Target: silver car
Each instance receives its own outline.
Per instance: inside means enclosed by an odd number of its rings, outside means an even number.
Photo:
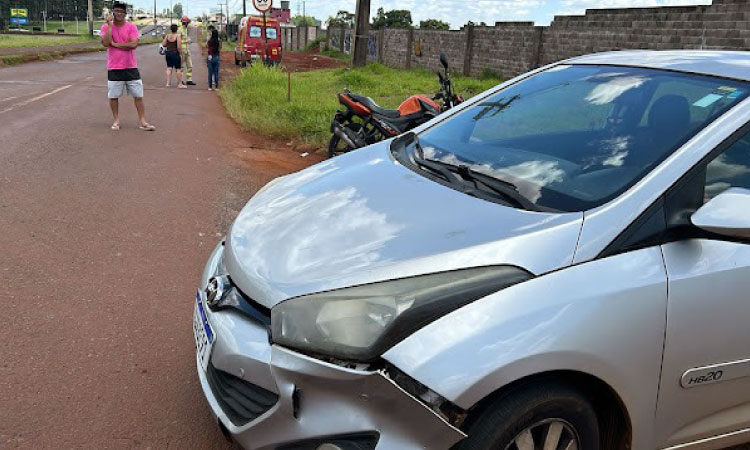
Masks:
[[[512,79],[408,134],[330,160],[269,183],[249,201],[208,261],[194,304],[198,373],[205,396],[224,433],[248,449],[304,450],[411,449],[586,450],[718,449],[750,440],[750,60],[749,53],[696,51],[625,51],[576,57]]]

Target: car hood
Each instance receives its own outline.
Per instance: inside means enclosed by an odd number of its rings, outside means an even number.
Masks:
[[[224,262],[232,280],[247,296],[268,307],[296,296],[379,281],[464,268],[494,265],[515,265],[538,275],[571,264],[582,224],[583,213],[544,213],[525,211],[472,197],[442,185],[413,172],[393,159],[385,142],[332,159],[272,182],[256,194],[241,211],[231,228],[225,247]]]

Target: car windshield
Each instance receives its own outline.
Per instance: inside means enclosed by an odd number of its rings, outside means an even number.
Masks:
[[[490,96],[421,134],[405,151],[418,147],[421,159],[460,169],[455,173],[476,174],[502,180],[539,208],[563,211],[582,211],[604,204],[626,190],[708,124],[747,96],[750,86],[746,83],[705,76],[647,69],[606,66],[560,65],[514,84]],[[429,174],[424,165],[416,164],[415,170]],[[450,184],[450,178],[444,177],[443,183]]]
[[[277,37],[277,33],[276,29],[272,28],[267,28],[266,31],[266,37],[269,39],[276,39]]]
[[[257,26],[251,26],[249,29],[249,37],[253,38],[257,38],[261,37],[261,28]]]

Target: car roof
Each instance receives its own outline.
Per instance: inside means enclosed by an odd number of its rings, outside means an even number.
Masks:
[[[566,64],[615,65],[671,70],[710,75],[747,81],[750,80],[750,52],[738,51],[681,50],[655,51],[651,50],[625,50],[590,54],[572,58],[560,62]]]

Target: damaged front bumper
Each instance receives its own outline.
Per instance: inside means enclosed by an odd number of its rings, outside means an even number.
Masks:
[[[257,450],[286,449],[316,449],[327,442],[343,449],[447,449],[466,436],[427,406],[400,387],[382,371],[351,369],[319,360],[270,343],[267,328],[232,310],[212,311],[205,305],[205,296],[201,302],[215,337],[211,350],[208,370],[204,370],[200,358],[196,359],[201,386],[211,408],[223,431],[245,448]],[[204,271],[203,287],[216,269],[222,248],[217,248]]]

